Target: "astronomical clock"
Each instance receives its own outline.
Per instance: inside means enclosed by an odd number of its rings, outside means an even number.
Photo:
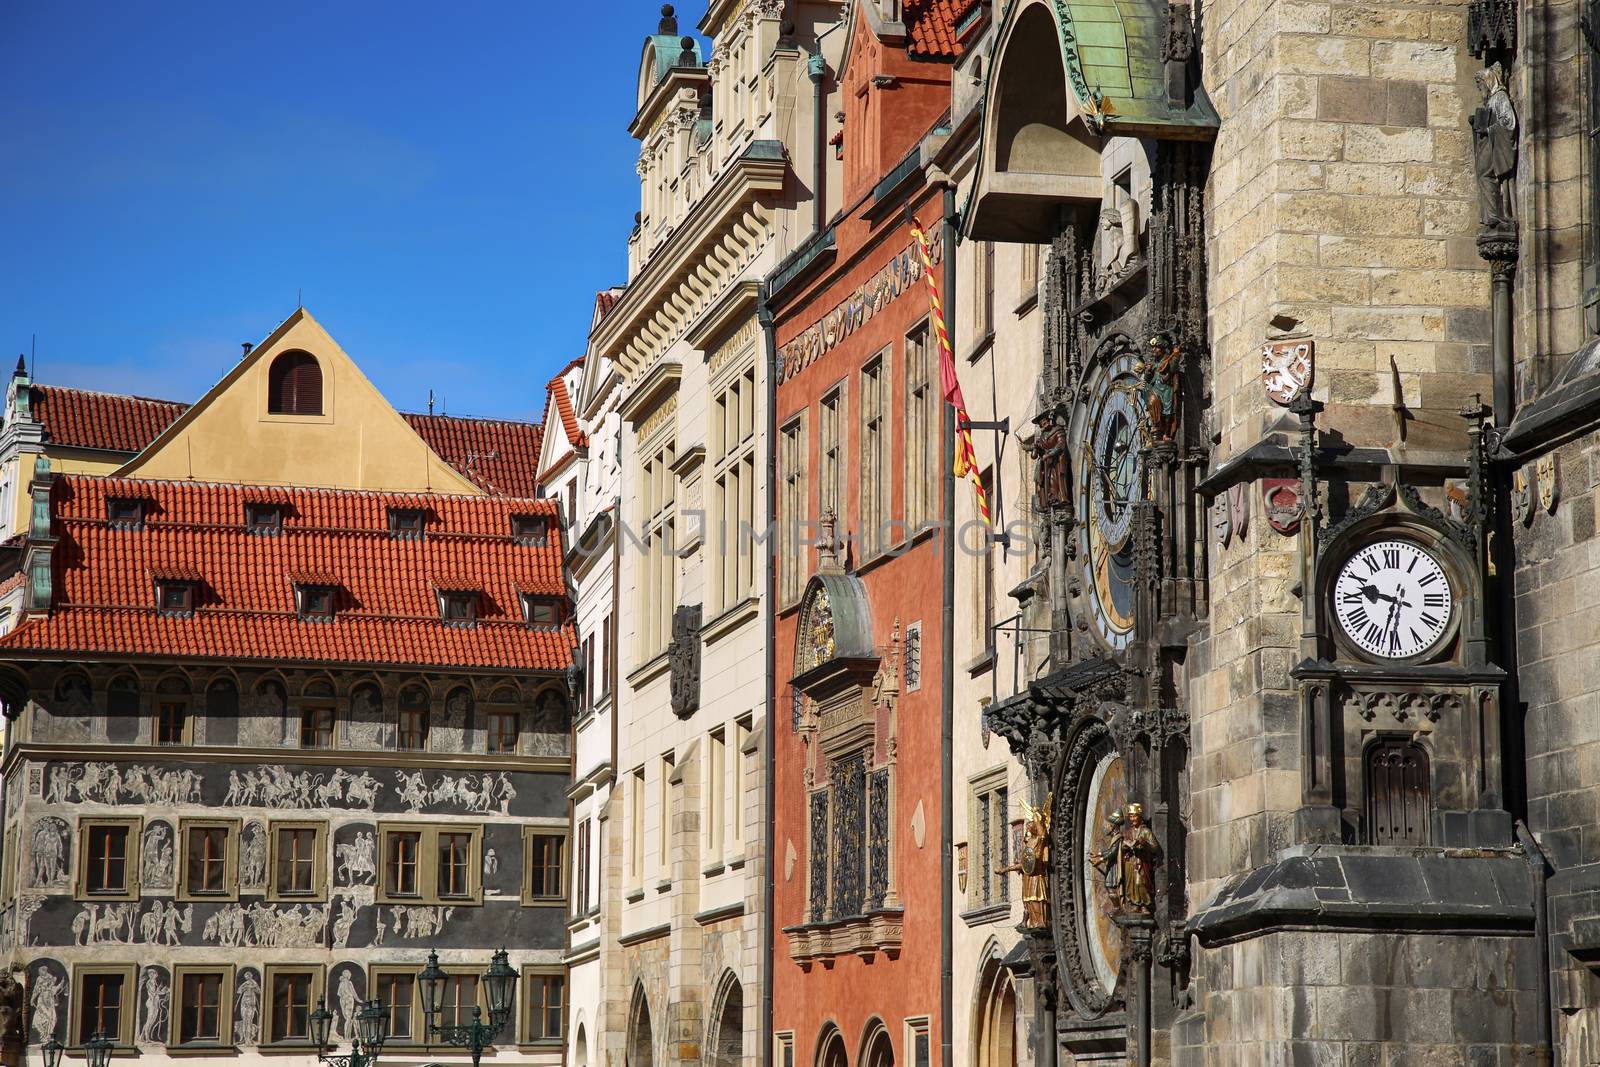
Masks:
[[[1063,223],[1050,248],[1044,279],[1045,358],[1031,450],[1036,472],[1032,509],[1042,562],[1029,583],[1028,625],[1051,632],[1048,658],[1028,664],[1032,685],[986,712],[990,728],[1006,737],[1027,767],[1034,803],[1048,812],[1047,913],[1029,915],[1029,944],[1040,989],[1054,1008],[1060,1048],[1078,1058],[1136,1057],[1183,1005],[1188,981],[1185,882],[1188,713],[1183,671],[1189,638],[1207,618],[1205,511],[1195,489],[1209,462],[1207,375],[1200,199],[1205,175],[1203,145],[1145,144],[1131,178],[1108,182],[1105,204]]]

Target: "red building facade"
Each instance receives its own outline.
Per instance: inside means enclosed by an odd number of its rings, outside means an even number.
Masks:
[[[937,1059],[941,1028],[941,796],[942,538],[938,536],[944,456],[937,344],[930,324],[928,291],[910,219],[917,216],[934,234],[935,270],[941,260],[942,189],[927,182],[927,164],[948,106],[950,62],[958,53],[959,25],[971,2],[927,0],[901,5],[857,4],[835,90],[844,121],[837,145],[844,172],[831,223],[768,278],[778,358],[776,401],[778,472],[776,516],[781,538],[775,647],[780,704],[774,749],[773,1029],[779,1067],[905,1064],[926,1067]]]

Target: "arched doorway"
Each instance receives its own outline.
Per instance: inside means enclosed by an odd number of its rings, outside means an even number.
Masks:
[[[830,1023],[825,1026],[819,1043],[816,1062],[818,1067],[849,1067],[848,1056],[843,1037],[835,1025]]]
[[[979,984],[975,1031],[974,1067],[1016,1067],[1016,998],[1011,976],[1000,965],[998,960],[991,958],[984,967]]]
[[[648,1000],[642,985],[636,987],[630,1011],[625,1052],[625,1067],[653,1067],[653,1028]]]
[[[742,989],[735,975],[729,972],[725,977],[720,990],[716,1009],[711,1022],[710,1038],[709,1042],[711,1067],[740,1067],[743,1061],[743,1039],[744,1011]]]

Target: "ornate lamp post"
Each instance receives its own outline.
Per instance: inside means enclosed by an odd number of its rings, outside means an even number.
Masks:
[[[96,1033],[84,1042],[84,1052],[88,1067],[108,1067],[114,1045],[114,1040],[101,1033]],[[53,1037],[40,1046],[44,1067],[59,1067],[66,1047]]]
[[[326,1009],[325,1000],[319,999],[316,1010],[311,1014],[312,1036],[315,1043],[319,1062],[332,1064],[336,1067],[374,1067],[388,1035],[389,1015],[380,1000],[370,1000],[356,1014],[355,1021],[356,1035],[352,1042],[352,1052],[341,1055],[331,1055],[327,1053],[333,1014]]]
[[[40,1049],[43,1067],[59,1067],[64,1050],[64,1046],[53,1037],[41,1044]]]
[[[503,949],[493,954],[490,966],[482,978],[489,1009],[489,1022],[482,1022],[482,1009],[474,1005],[470,1024],[440,1025],[439,1020],[448,976],[439,965],[436,952],[430,952],[426,966],[418,977],[427,1032],[450,1045],[470,1050],[475,1067],[480,1063],[483,1049],[490,1046],[494,1038],[509,1020],[512,1010],[518,973],[509,965],[507,952]]]

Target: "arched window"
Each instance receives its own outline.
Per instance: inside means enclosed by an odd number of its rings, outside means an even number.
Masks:
[[[895,1059],[892,1041],[881,1021],[875,1020],[869,1026],[867,1036],[864,1042],[859,1062],[862,1067],[894,1067]]]
[[[653,1067],[653,1029],[649,1004],[643,986],[636,986],[630,1013],[624,1056],[625,1067]]]
[[[1418,845],[1427,843],[1429,833],[1431,784],[1428,758],[1421,745],[1407,740],[1387,740],[1377,742],[1368,750],[1366,760],[1367,809],[1367,835],[1369,845]]]
[[[834,1024],[830,1023],[825,1026],[823,1034],[818,1046],[816,1062],[818,1067],[849,1067],[848,1054],[843,1036]]]
[[[269,370],[268,413],[296,415],[323,415],[322,376],[320,367],[314,357],[304,351],[285,352],[275,358]]]
[[[734,974],[730,972],[724,976],[720,1006],[716,1009],[709,1031],[707,1045],[710,1053],[708,1061],[712,1067],[739,1067],[743,1062],[743,1035],[744,1017],[742,988]]]

